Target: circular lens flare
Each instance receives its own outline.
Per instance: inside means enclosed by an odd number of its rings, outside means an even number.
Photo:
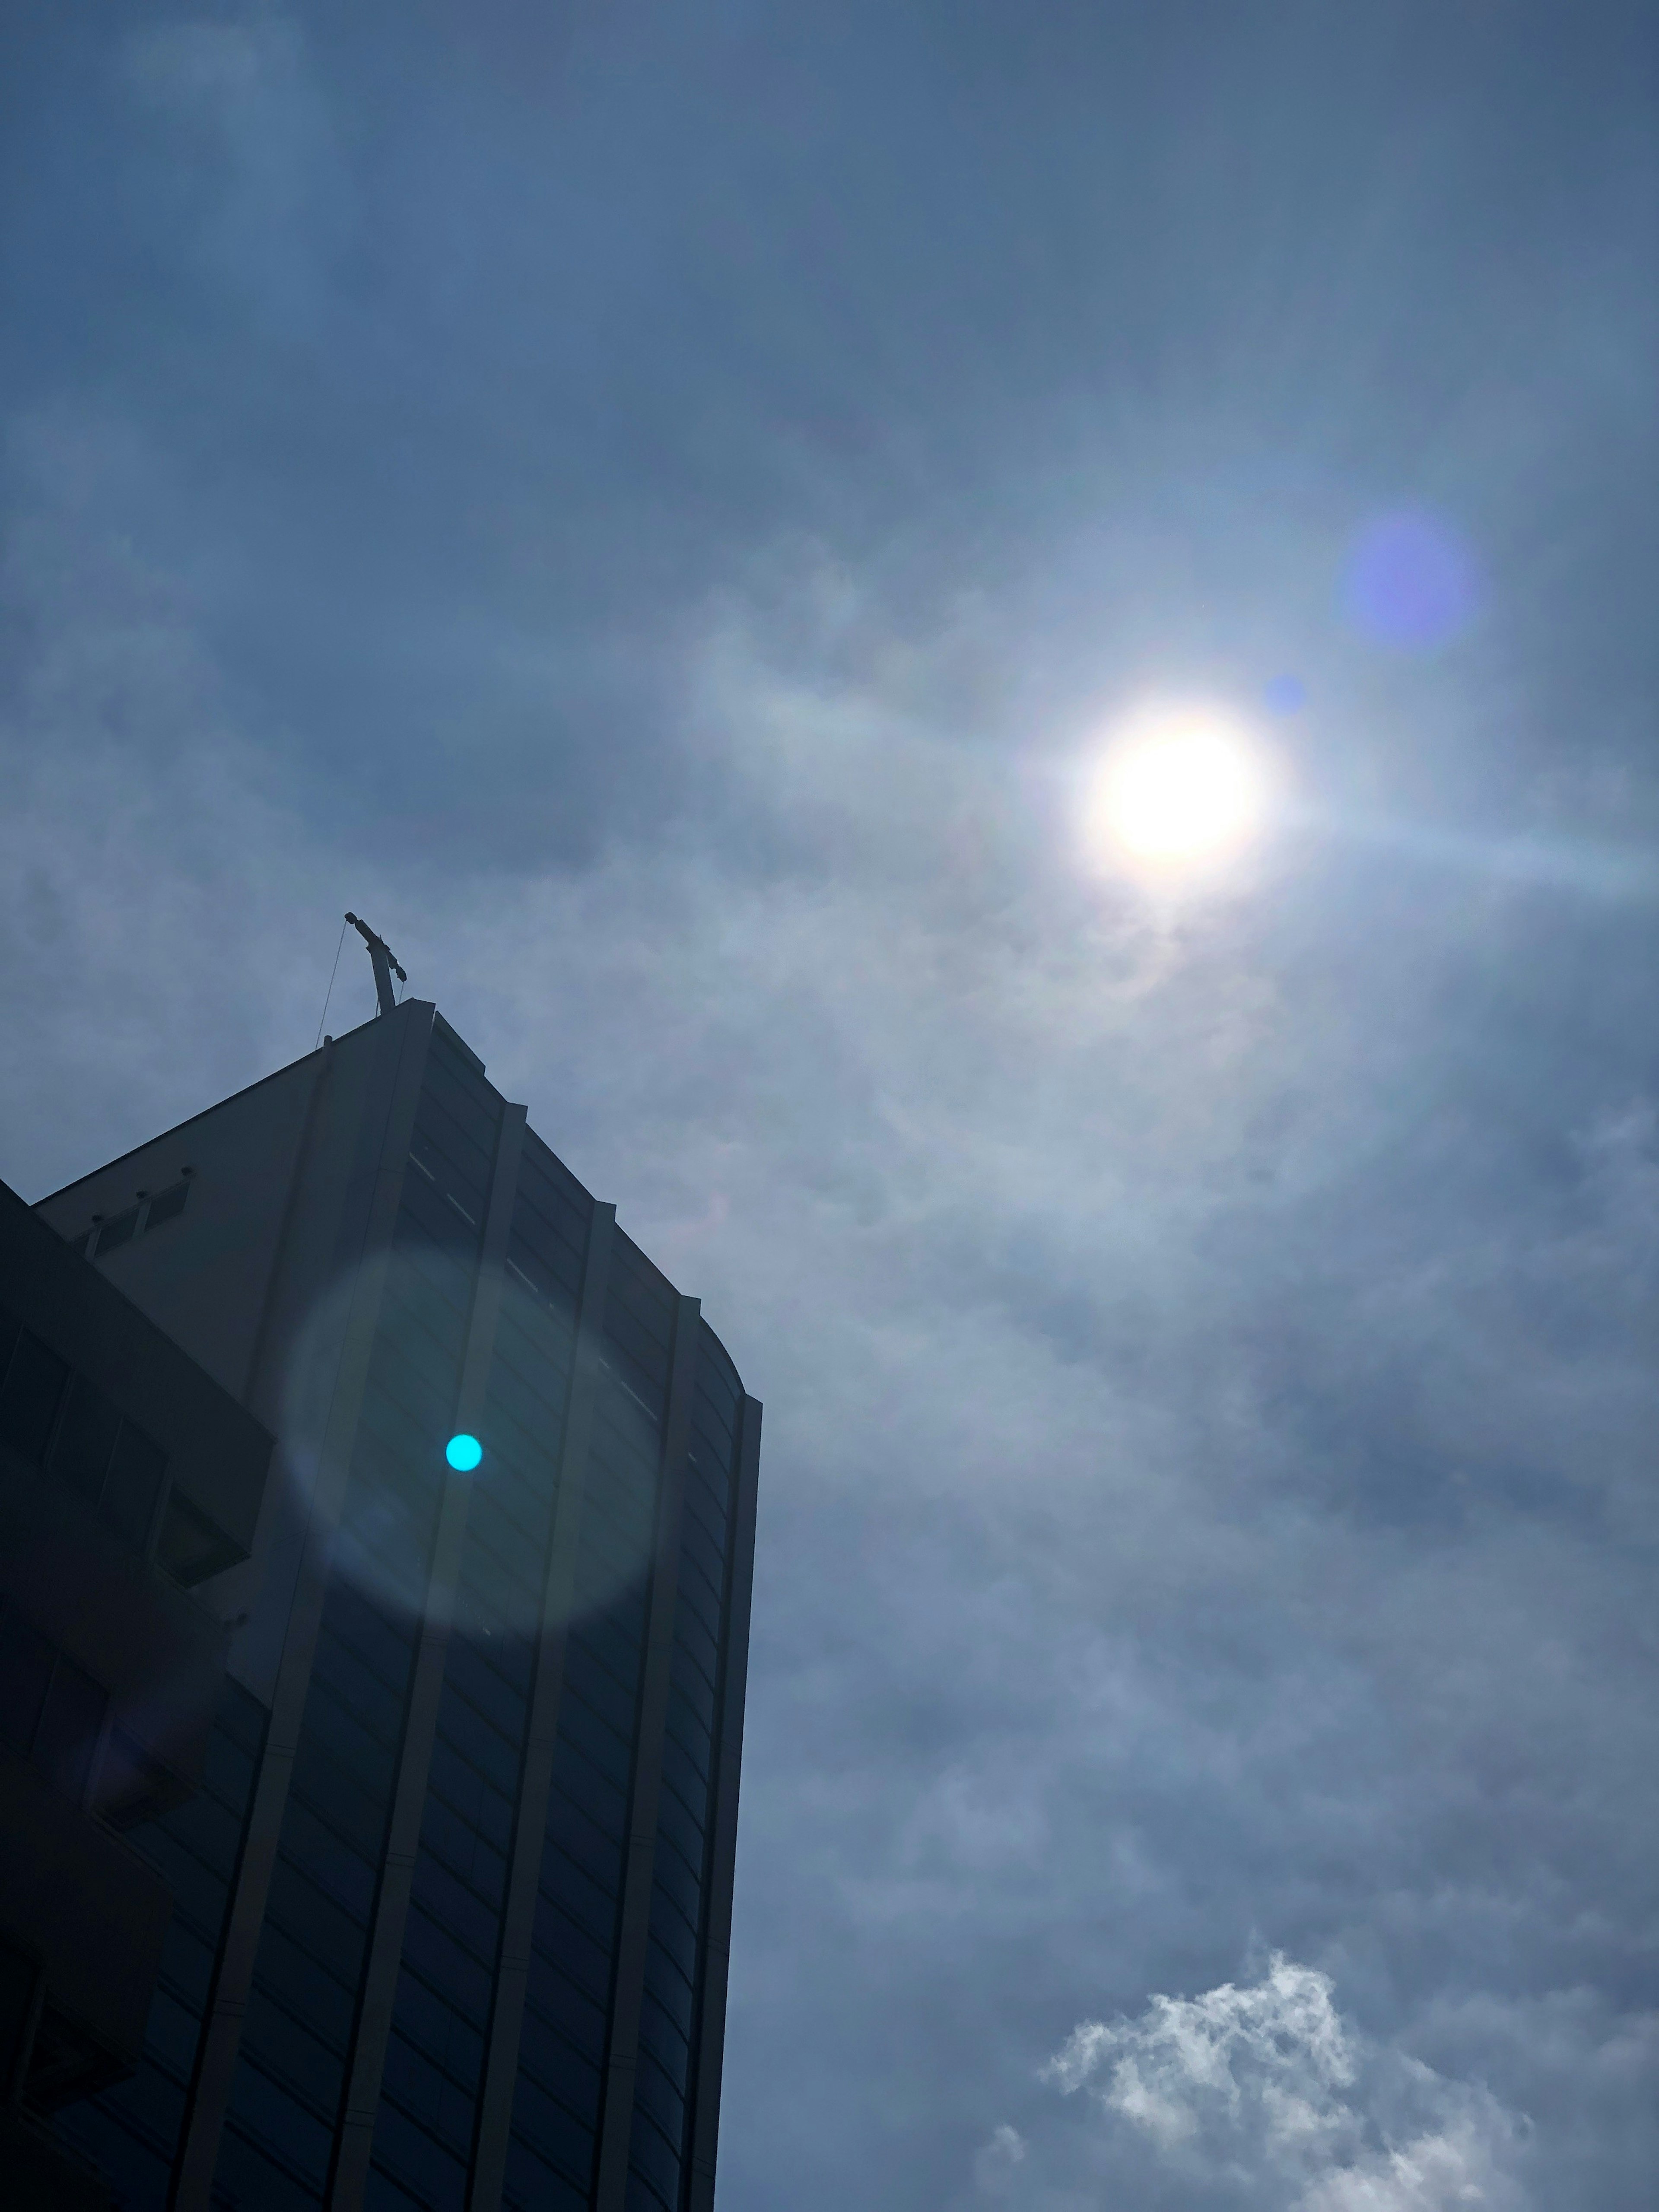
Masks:
[[[470,1473],[478,1468],[483,1456],[481,1443],[475,1437],[459,1432],[450,1439],[446,1448],[446,1458],[449,1466],[457,1472]]]
[[[1168,709],[1137,715],[1108,750],[1095,776],[1087,809],[1089,840],[1094,848],[1154,871],[1169,871],[1224,860],[1246,844],[1262,828],[1269,804],[1268,776],[1264,763],[1243,728],[1212,709]]]

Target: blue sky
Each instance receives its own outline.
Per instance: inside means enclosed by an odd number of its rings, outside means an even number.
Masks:
[[[1645,2207],[1659,2166],[1653,1598],[1659,776],[1655,757],[1656,79],[1652,12],[1461,0],[1378,6],[641,3],[50,9],[22,0],[0,28],[0,493],[3,1174],[42,1192],[311,1046],[343,908],[368,914],[552,1144],[706,1309],[769,1412],[721,2185],[724,2209],[1379,2212]],[[1128,700],[1200,692],[1261,722],[1296,802],[1240,876],[1171,900],[1079,865],[1075,772]],[[1379,627],[1366,548],[1426,531],[1468,587],[1435,636]],[[370,979],[348,951],[330,1027],[369,1013]]]

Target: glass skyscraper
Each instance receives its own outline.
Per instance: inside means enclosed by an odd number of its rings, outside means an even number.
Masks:
[[[169,1883],[176,1907],[142,2064],[131,2080],[60,2114],[57,2124],[134,2212],[373,2206],[386,2212],[708,2212],[713,2202],[761,1415],[714,1333],[489,1082],[483,1065],[428,1003],[413,1000],[42,1202],[38,1209],[276,1434],[278,1450],[252,1558],[198,1586],[228,1636],[228,1683],[198,1796],[128,1837]]]

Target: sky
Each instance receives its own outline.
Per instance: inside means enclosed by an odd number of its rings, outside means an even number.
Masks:
[[[345,908],[367,915],[542,1133],[707,1314],[767,1410],[720,2185],[720,2211],[1646,2212],[1659,2166],[1655,1236],[1659,1227],[1658,24],[1644,4],[1308,0],[485,0],[169,8],[12,0],[0,21],[0,1176],[35,1197],[313,1047]],[[1280,771],[1269,830],[1230,872],[1149,888],[1079,840],[1082,779],[1136,702],[1202,698],[1249,723]],[[326,1002],[332,1031],[374,1010],[355,939]]]

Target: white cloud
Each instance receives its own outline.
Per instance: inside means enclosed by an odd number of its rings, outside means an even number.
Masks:
[[[1139,2020],[1082,2023],[1042,2071],[1066,2095],[1085,2088],[1114,2126],[1135,2131],[1192,2185],[1222,2192],[1221,2201],[1311,2212],[1523,2212],[1529,2202],[1518,2173],[1527,2130],[1483,2089],[1449,2079],[1396,2049],[1371,2044],[1338,2013],[1328,1976],[1275,1953],[1255,1983],[1222,1984],[1190,2000],[1156,1995]]]
[[[975,2185],[983,2193],[994,2196],[1006,2194],[1016,2170],[1027,2158],[1027,2144],[1016,2129],[1006,2123],[997,2125],[988,2142],[976,2152],[973,2166]]]

